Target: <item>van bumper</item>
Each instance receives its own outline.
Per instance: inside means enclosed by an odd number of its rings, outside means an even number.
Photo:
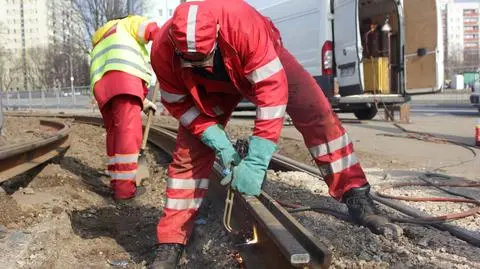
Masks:
[[[380,94],[376,95],[370,94],[359,94],[361,95],[340,96],[336,96],[332,98],[332,106],[340,109],[345,112],[368,107],[375,103],[380,107],[383,107],[387,105],[402,104],[410,101],[411,97],[407,95],[391,94]]]

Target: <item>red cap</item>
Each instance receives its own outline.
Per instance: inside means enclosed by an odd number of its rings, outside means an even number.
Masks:
[[[208,3],[204,1],[191,1],[179,5],[176,10],[172,18],[172,22],[169,34],[178,52],[183,53],[199,53],[207,55],[213,50],[215,44],[217,28],[217,22],[211,11],[211,9]]]

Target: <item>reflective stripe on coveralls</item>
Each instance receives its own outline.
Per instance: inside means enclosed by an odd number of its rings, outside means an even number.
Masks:
[[[200,206],[207,193],[209,182],[209,178],[215,157],[214,152],[195,137],[184,127],[180,125],[177,136],[177,144],[173,156],[173,160],[168,169],[168,175],[166,196],[166,200],[162,218],[160,220],[157,227],[157,235],[159,243],[173,243],[186,244],[187,240],[191,233],[193,226],[193,222]]]
[[[212,18],[220,22],[222,29],[220,36],[225,42],[218,42],[218,49],[222,50],[222,44],[237,48],[255,48],[255,51],[248,51],[248,55],[242,55],[240,49],[234,54],[222,54],[231,79],[237,85],[256,84],[251,89],[246,87],[237,90],[245,96],[257,102],[257,117],[253,134],[274,141],[278,139],[283,122],[282,118],[286,110],[298,131],[302,134],[305,144],[312,154],[318,167],[329,167],[324,174],[324,181],[328,184],[330,195],[340,201],[344,193],[352,188],[364,186],[367,182],[365,175],[354,153],[353,146],[324,93],[315,80],[287,50],[281,47],[274,47],[278,39],[270,39],[271,28],[265,29],[265,19],[256,18],[260,15],[241,1],[208,0],[194,4],[199,6],[197,17],[202,11],[201,3],[210,3],[215,6],[210,12],[221,11]],[[207,178],[212,169],[213,153],[195,138],[201,132],[195,132],[203,115],[198,110],[192,98],[176,71],[172,59],[172,51],[167,47],[171,42],[165,33],[158,42],[166,46],[153,46],[159,50],[152,50],[152,62],[155,62],[156,72],[168,92],[172,94],[185,95],[180,102],[162,100],[176,118],[182,122],[172,163],[169,167],[169,177],[190,179]],[[167,193],[167,206],[157,228],[158,243],[174,243],[185,244],[191,232],[199,204],[207,191],[203,189],[181,191],[168,188]],[[206,50],[207,44],[200,44],[201,38],[196,38],[196,51]],[[251,33],[240,40],[234,39],[236,33],[247,30]],[[211,27],[207,25],[198,26],[204,20],[196,20],[196,30]],[[226,64],[250,58],[240,66]],[[180,207],[176,200],[168,203],[170,199],[186,199]],[[189,13],[185,7],[176,11],[186,12],[179,21]],[[206,90],[216,84],[203,83]],[[176,48],[187,49],[187,44],[181,44]],[[179,29],[179,42],[185,41]],[[208,95],[215,95],[214,88]],[[252,27],[252,23],[258,23],[257,27]],[[239,9],[232,10],[229,5]],[[180,27],[187,24],[179,22]],[[266,41],[259,45],[259,40]],[[213,122],[218,119],[211,117]],[[285,94],[288,93],[288,103]],[[244,82],[241,77],[246,77]]]
[[[132,197],[136,191],[136,175],[138,155],[142,138],[141,102],[137,97],[133,97],[129,95],[119,95],[114,97],[103,107],[101,111],[105,128],[107,132],[106,142],[107,146],[107,154],[109,157],[107,168],[110,176],[110,183],[116,199],[124,199]]]

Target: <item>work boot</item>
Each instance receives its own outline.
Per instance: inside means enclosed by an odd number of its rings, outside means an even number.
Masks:
[[[134,194],[130,196],[124,197],[120,196],[120,197],[116,195],[114,191],[112,191],[112,198],[115,202],[128,204],[135,200],[134,198],[137,198],[141,196],[146,193],[146,188],[142,186],[137,186]]]
[[[184,249],[184,245],[180,244],[172,243],[167,243],[165,244],[159,244],[156,250],[154,262],[150,265],[149,269],[176,269]]]
[[[399,226],[392,223],[385,217],[381,215],[374,202],[369,194],[370,190],[370,186],[368,183],[362,187],[353,188],[346,192],[343,197],[343,202],[347,205],[349,213],[352,218],[357,224],[362,225],[370,229],[374,233],[398,237],[402,234],[402,230]]]

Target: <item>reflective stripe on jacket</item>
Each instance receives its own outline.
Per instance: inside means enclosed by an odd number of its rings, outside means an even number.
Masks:
[[[157,35],[153,43],[151,55],[152,64],[162,90],[162,103],[181,124],[198,137],[211,125],[218,123],[218,119],[210,112],[217,104],[211,100],[210,96],[215,95],[210,81],[203,84],[206,94],[198,87],[198,82],[191,74],[191,68],[180,68],[180,57],[175,56],[175,49],[169,36],[169,31],[174,19],[182,19],[186,21],[178,25],[184,25],[185,39],[186,44],[179,49],[201,51],[210,50],[210,40],[204,41],[202,31],[209,28],[210,17],[220,25],[217,40],[218,49],[221,53],[227,74],[236,90],[231,94],[241,94],[258,107],[253,135],[277,142],[281,132],[288,99],[288,85],[286,75],[277,53],[282,47],[279,32],[270,20],[259,13],[244,1],[203,0],[205,1],[192,1],[176,8],[176,16],[165,24]]]
[[[148,87],[152,77],[148,53],[144,45],[145,41],[144,34],[145,26],[143,23],[138,24],[138,20],[147,21],[144,17],[132,16],[118,21],[112,25],[112,23],[108,23],[104,26],[111,27],[106,32],[104,27],[99,29],[95,35],[93,40],[97,42],[94,48],[90,54],[91,58],[90,73],[91,87],[93,88],[96,82],[100,80],[106,72],[115,70],[125,72],[138,77],[143,80]],[[136,28],[136,33],[132,33],[131,28],[131,24],[140,25]],[[98,33],[103,34],[99,40]]]

